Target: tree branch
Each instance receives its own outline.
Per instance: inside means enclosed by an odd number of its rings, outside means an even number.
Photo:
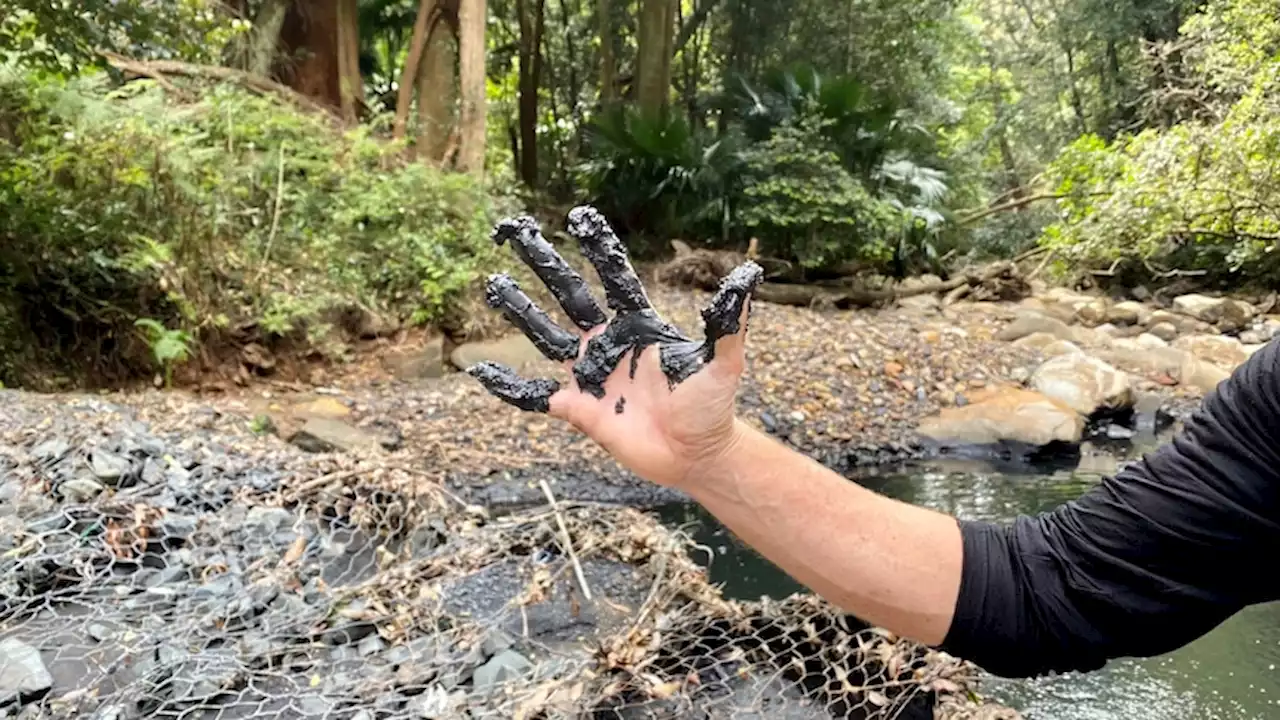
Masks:
[[[707,19],[714,8],[719,4],[720,0],[702,0],[694,12],[682,26],[673,46],[673,56],[682,50]]]

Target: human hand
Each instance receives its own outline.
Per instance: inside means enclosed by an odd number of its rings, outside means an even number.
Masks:
[[[490,276],[486,291],[487,302],[523,332],[547,358],[571,365],[572,379],[568,388],[551,379],[525,379],[508,366],[483,361],[467,370],[495,396],[526,411],[543,412],[572,423],[638,476],[662,485],[681,486],[701,465],[726,452],[739,437],[734,415],[735,392],[744,367],[746,326],[751,294],[762,279],[762,268],[749,260],[722,279],[720,290],[702,313],[706,338],[701,342],[690,339],[660,317],[652,307],[620,241],[599,212],[585,205],[569,212],[568,228],[597,272],[604,287],[609,308],[617,314],[610,320],[594,300],[581,276],[570,267],[541,234],[535,221],[528,216],[500,222],[491,235],[498,245],[509,241],[521,259],[535,271],[582,334],[562,329],[505,274]]]

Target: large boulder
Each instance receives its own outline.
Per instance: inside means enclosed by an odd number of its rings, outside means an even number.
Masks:
[[[1209,334],[1216,332],[1214,326],[1191,316],[1163,310],[1157,310],[1152,312],[1148,320],[1149,326],[1154,327],[1161,324],[1168,324],[1173,326],[1179,334],[1190,334],[1194,333]]]
[[[1113,305],[1108,309],[1107,321],[1117,326],[1136,325],[1145,325],[1153,312],[1142,304],[1134,301],[1124,301]]]
[[[1208,393],[1231,374],[1225,369],[1213,363],[1201,359],[1184,350],[1172,347],[1154,347],[1136,348],[1114,347],[1095,351],[1098,357],[1112,364],[1149,377],[1157,378],[1164,382],[1173,382]]]
[[[920,423],[918,431],[923,437],[946,445],[985,445],[1009,441],[1041,446],[1054,442],[1077,443],[1081,438],[1084,426],[1083,418],[1069,407],[1038,392],[1004,386],[977,392],[966,406],[943,409],[938,415],[927,418]]]
[[[1213,325],[1223,332],[1235,332],[1246,328],[1257,314],[1256,309],[1248,303],[1228,298],[1214,298],[1199,294],[1188,294],[1173,299],[1173,306],[1176,312],[1192,317],[1200,321]]]
[[[1032,374],[1030,385],[1033,389],[1070,407],[1082,415],[1088,416],[1101,409],[1117,409],[1128,407],[1132,402],[1132,392],[1127,374],[1099,359],[1082,353],[1068,353],[1047,360]]]
[[[995,339],[1003,341],[1016,341],[1031,335],[1039,333],[1045,334],[1061,340],[1074,340],[1074,333],[1072,328],[1061,320],[1032,311],[1027,311],[1018,315],[1013,322],[1003,328],[995,334]]]
[[[512,334],[498,340],[486,342],[465,343],[455,348],[450,356],[450,360],[457,369],[464,370],[481,361],[489,361],[506,365],[518,370],[533,362],[543,359],[542,354],[524,334]]]
[[[1218,335],[1192,335],[1179,338],[1172,343],[1172,347],[1185,351],[1197,358],[1210,362],[1227,370],[1233,370],[1245,361],[1249,354],[1242,343],[1235,338]]]

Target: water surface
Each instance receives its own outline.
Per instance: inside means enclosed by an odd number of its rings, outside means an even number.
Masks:
[[[984,679],[983,693],[1021,711],[1030,720],[1248,720],[1280,717],[1280,602],[1246,609],[1194,643],[1157,658],[1116,660],[1094,673],[1075,673],[1033,680]],[[1150,438],[1118,453],[1086,446],[1076,466],[1051,472],[1001,471],[974,463],[955,462],[903,469],[856,478],[859,483],[892,497],[968,519],[1007,521],[1020,514],[1046,511],[1080,495],[1122,464],[1166,438]],[[686,526],[698,541],[716,553],[710,564],[711,579],[734,598],[753,600],[765,596],[780,598],[805,589],[766,560],[742,545],[697,505],[671,505],[660,510],[666,523]]]

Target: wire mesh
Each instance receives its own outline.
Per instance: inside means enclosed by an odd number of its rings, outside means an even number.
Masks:
[[[530,508],[496,517],[455,497],[429,474],[376,457],[283,454],[281,470],[263,470],[263,457],[238,453],[215,435],[156,437],[136,427],[124,433],[46,440],[33,422],[0,447],[0,715],[19,718],[182,719],[291,718],[361,720],[456,718],[1000,718],[1016,714],[972,699],[973,667],[860,624],[809,595],[778,602],[741,603],[725,600],[692,558],[692,540],[634,509],[585,503]]]

